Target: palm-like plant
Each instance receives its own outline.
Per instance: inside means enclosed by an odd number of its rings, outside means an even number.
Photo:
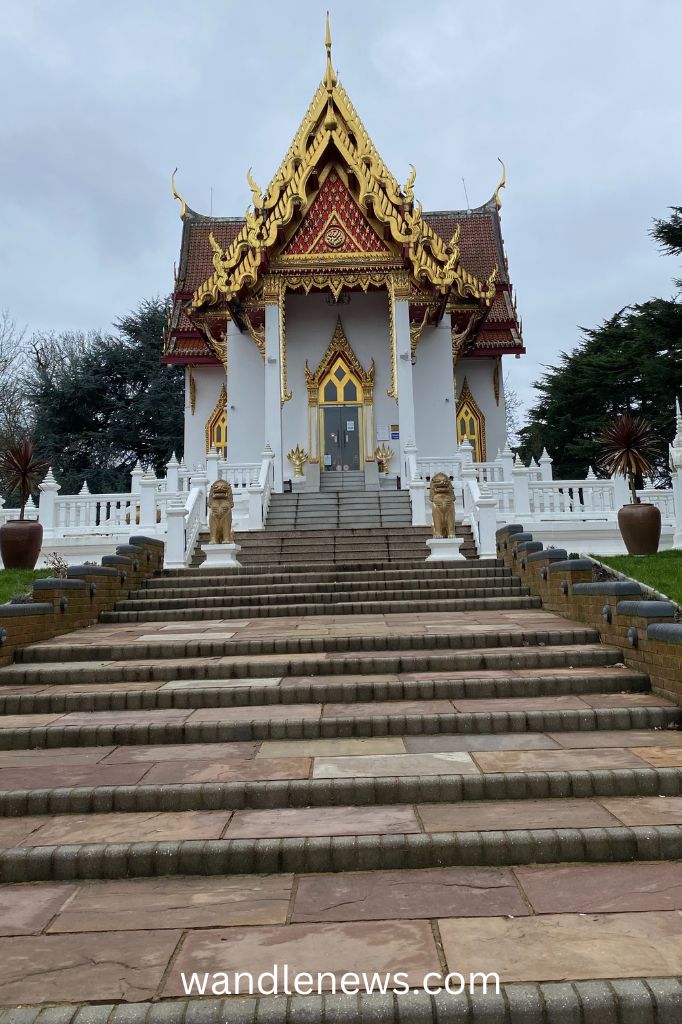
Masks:
[[[649,422],[643,417],[627,413],[619,416],[600,433],[599,440],[603,453],[599,461],[599,466],[611,475],[621,475],[627,478],[633,504],[638,503],[636,488],[636,476],[651,476],[654,470],[654,460],[657,454],[658,440]]]
[[[25,439],[10,445],[0,453],[0,476],[3,480],[9,493],[18,492],[20,504],[20,520],[24,520],[26,504],[30,496],[38,491],[40,480],[48,468],[48,463],[36,457],[36,450],[32,441]]]

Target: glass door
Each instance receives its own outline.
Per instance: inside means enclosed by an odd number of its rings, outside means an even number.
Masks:
[[[360,406],[336,406],[322,406],[323,426],[323,449],[322,468],[326,471],[349,470],[361,470],[360,449]]]

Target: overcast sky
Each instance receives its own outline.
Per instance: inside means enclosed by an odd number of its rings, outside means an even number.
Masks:
[[[331,8],[334,64],[347,91],[390,169],[403,181],[411,161],[417,168],[416,194],[426,209],[464,208],[463,176],[472,207],[489,199],[499,179],[498,154],[507,162],[508,186],[503,195],[503,229],[528,354],[506,362],[512,384],[527,401],[540,367],[577,342],[579,325],[593,326],[625,304],[672,293],[677,262],[660,254],[647,234],[653,218],[682,203],[679,39],[682,31],[681,0],[598,0],[559,3],[548,0],[416,3],[412,0],[337,0]],[[0,304],[29,329],[105,328],[144,297],[169,292],[180,239],[179,206],[170,197],[170,172],[178,165],[178,186],[193,208],[208,213],[213,192],[213,214],[242,215],[250,196],[244,174],[249,166],[263,187],[275,171],[324,71],[324,3],[149,0],[3,0],[0,9],[0,92],[2,96]]]

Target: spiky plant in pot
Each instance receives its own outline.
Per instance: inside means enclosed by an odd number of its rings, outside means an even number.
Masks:
[[[637,495],[637,479],[653,475],[658,445],[658,440],[649,422],[643,416],[626,413],[619,416],[601,432],[599,438],[602,454],[598,464],[611,476],[622,475],[628,482],[632,504],[624,506],[618,512],[619,526],[629,554],[649,554],[657,551],[660,538],[661,518],[659,509],[653,505],[641,502]]]
[[[0,474],[6,489],[10,494],[18,492],[20,510],[18,519],[6,521],[0,529],[0,553],[5,568],[20,569],[34,569],[40,551],[43,530],[39,522],[25,520],[26,505],[31,495],[38,491],[40,479],[48,469],[47,463],[37,457],[35,446],[29,439],[23,439],[8,446],[0,452]]]

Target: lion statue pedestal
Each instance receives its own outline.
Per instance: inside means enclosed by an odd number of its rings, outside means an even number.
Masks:
[[[455,501],[453,485],[449,477],[445,473],[439,472],[432,477],[429,490],[429,497],[431,504],[434,536],[425,542],[431,551],[425,561],[441,561],[464,560],[460,550],[464,538],[455,537]]]
[[[241,566],[236,556],[241,549],[234,541],[232,522],[232,514],[234,503],[232,489],[229,481],[217,480],[212,484],[208,498],[210,542],[202,545],[206,558],[199,568],[203,569],[222,568],[236,568]]]

